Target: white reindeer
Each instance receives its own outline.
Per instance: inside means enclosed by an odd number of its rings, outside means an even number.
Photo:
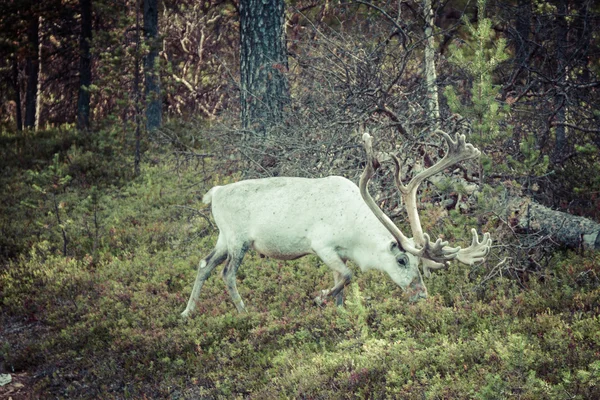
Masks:
[[[473,241],[468,248],[452,248],[440,239],[433,243],[422,230],[417,210],[416,192],[422,181],[456,163],[479,156],[481,152],[465,141],[465,136],[457,134],[454,140],[444,132],[438,130],[449,146],[448,153],[439,162],[415,176],[406,187],[400,181],[400,164],[397,158],[392,156],[396,169],[396,184],[402,195],[414,237],[408,239],[376,204],[368,192],[367,185],[379,164],[373,154],[371,136],[366,132],[363,137],[368,159],[358,187],[348,179],[338,176],[316,179],[286,177],[246,180],[210,189],[203,199],[203,203],[212,204],[212,214],[220,232],[215,248],[200,264],[192,292],[182,317],[187,317],[195,310],[202,286],[214,268],[226,260],[222,275],[227,289],[238,311],[244,313],[245,307],[236,287],[236,272],[246,252],[251,248],[262,255],[282,260],[290,260],[315,253],[333,272],[335,287],[323,291],[314,301],[321,302],[327,296],[334,297],[339,305],[343,300],[343,290],[352,277],[346,263],[350,259],[363,271],[374,269],[385,271],[408,295],[412,302],[428,296],[418,266],[421,259],[425,275],[429,276],[429,269],[443,268],[449,260],[455,259],[468,265],[484,260],[491,246],[489,233],[485,234],[480,242],[476,231],[472,229]]]

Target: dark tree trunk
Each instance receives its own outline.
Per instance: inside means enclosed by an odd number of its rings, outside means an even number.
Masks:
[[[80,57],[79,70],[80,75],[79,82],[79,87],[77,109],[77,125],[80,130],[88,130],[90,123],[90,93],[89,88],[92,82],[90,42],[92,38],[92,0],[79,0],[81,15]]]
[[[516,32],[514,39],[515,51],[515,70],[520,71],[527,66],[527,62],[529,55],[529,46],[531,23],[531,0],[519,0],[518,5],[515,30]]]
[[[568,6],[566,1],[561,0],[557,4],[557,18],[555,30],[556,37],[555,39],[556,49],[555,53],[557,66],[556,71],[556,77],[558,82],[564,81],[567,76],[567,40],[568,28],[567,24]],[[565,157],[567,129],[565,125],[567,110],[567,96],[557,84],[555,98],[555,118],[556,122],[555,133],[555,144],[553,158],[554,164],[561,164]]]
[[[27,51],[26,66],[27,81],[25,105],[25,128],[34,128],[36,121],[37,93],[38,89],[39,69],[39,60],[38,56],[39,44],[39,22],[37,16],[31,16],[28,26],[27,33],[28,47]]]
[[[159,70],[157,66],[159,45],[158,40],[158,0],[144,0],[144,33],[146,42],[149,47],[149,51],[144,60],[145,80],[146,112],[146,127],[149,132],[161,126],[162,112],[162,103],[160,93],[160,79]]]
[[[141,97],[140,88],[141,74],[140,70],[141,56],[140,54],[141,50],[139,11],[139,1],[136,1],[136,7],[135,11],[136,15],[135,35],[135,44],[133,89],[135,128],[135,139],[134,162],[134,173],[137,177],[140,173],[141,155]]]
[[[16,125],[18,131],[22,131],[23,127],[22,113],[21,106],[21,95],[19,83],[18,64],[17,57],[15,53],[12,62],[12,83],[14,92],[15,100],[14,98],[16,109]]]
[[[284,108],[289,99],[289,91],[286,74],[288,66],[287,57],[287,51],[284,28],[284,0],[240,0],[240,45],[241,49],[240,58],[241,78],[240,82],[241,98],[241,115],[243,127],[265,134],[269,127],[274,126],[282,122]]]

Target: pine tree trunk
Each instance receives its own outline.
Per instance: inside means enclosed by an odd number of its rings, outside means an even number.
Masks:
[[[144,0],[144,31],[146,42],[149,47],[149,51],[144,60],[145,80],[146,112],[146,127],[148,132],[160,127],[162,116],[162,103],[160,93],[160,84],[159,71],[157,67],[159,43],[158,42],[158,7],[157,0]]]
[[[530,0],[519,0],[518,3],[517,13],[515,31],[516,29],[515,46],[515,70],[519,71],[522,68],[526,66],[526,62],[529,56],[529,42],[531,19],[531,4]]]
[[[572,248],[581,248],[593,250],[600,250],[600,224],[592,220],[562,212],[554,210],[539,204],[528,198],[513,198],[510,209],[516,217],[516,226],[526,232],[534,232],[540,234],[548,235],[556,242],[564,246]]]
[[[284,25],[284,0],[241,0],[239,9],[240,15],[240,39],[241,51],[240,58],[241,78],[240,82],[241,100],[241,117],[243,127],[262,134],[266,133],[270,127],[279,124],[283,121],[283,110],[289,99],[289,90],[287,80],[285,75],[288,67]]]
[[[140,174],[141,154],[141,112],[142,114],[141,105],[141,100],[140,85],[141,77],[140,66],[141,54],[140,56],[141,48],[139,10],[139,1],[136,1],[136,8],[135,43],[133,89],[134,110],[135,126],[135,138],[134,161],[134,173],[136,177]]]
[[[14,98],[16,109],[16,125],[18,131],[22,131],[23,127],[22,113],[21,104],[21,94],[20,90],[19,81],[18,66],[17,55],[15,54],[12,61],[12,83],[14,92],[15,100]]]
[[[79,70],[80,75],[79,80],[79,85],[77,109],[77,125],[78,129],[88,131],[90,124],[90,93],[89,88],[92,82],[91,63],[91,57],[90,44],[92,37],[92,0],[79,0],[81,15],[80,57]]]
[[[40,124],[41,111],[42,103],[42,40],[38,39],[38,52],[37,56],[38,60],[38,76],[36,88],[35,116],[35,131],[39,130]],[[38,38],[41,31],[42,31],[42,18],[40,15],[38,25]]]
[[[25,104],[25,117],[24,126],[27,128],[35,128],[37,99],[38,83],[39,61],[38,57],[39,43],[39,26],[38,17],[32,16],[29,22],[27,32],[28,48],[26,62],[26,70],[27,80]]]

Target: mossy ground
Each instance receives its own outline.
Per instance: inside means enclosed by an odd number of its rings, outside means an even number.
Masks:
[[[114,155],[107,142],[119,141],[108,134],[90,144],[71,134],[53,132],[44,141],[4,137],[2,186],[10,190],[3,190],[2,227],[3,262],[0,266],[0,373],[28,374],[28,394],[35,398],[242,398],[261,399],[284,398],[329,399],[343,398],[398,399],[591,399],[600,397],[600,255],[557,252],[543,272],[524,272],[519,280],[498,277],[481,284],[481,274],[457,264],[425,281],[432,297],[415,304],[408,303],[401,292],[384,273],[358,271],[346,293],[346,306],[341,309],[330,303],[318,308],[312,300],[317,292],[332,285],[332,276],[316,257],[287,262],[261,258],[250,252],[238,272],[238,286],[249,312],[240,316],[227,295],[218,268],[203,287],[198,311],[189,321],[180,319],[192,286],[198,261],[212,250],[217,231],[210,226],[206,207],[199,200],[212,184],[238,180],[237,176],[210,174],[198,166],[177,164],[157,149],[148,149],[140,177],[130,177],[131,159]],[[456,232],[448,228],[448,238]]]

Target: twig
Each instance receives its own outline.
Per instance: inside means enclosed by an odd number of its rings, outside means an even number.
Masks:
[[[192,211],[197,215],[198,215],[204,218],[213,230],[215,228],[211,221],[209,217],[207,216],[201,211],[197,209],[187,206],[178,205],[174,205],[171,207],[184,209]]]

